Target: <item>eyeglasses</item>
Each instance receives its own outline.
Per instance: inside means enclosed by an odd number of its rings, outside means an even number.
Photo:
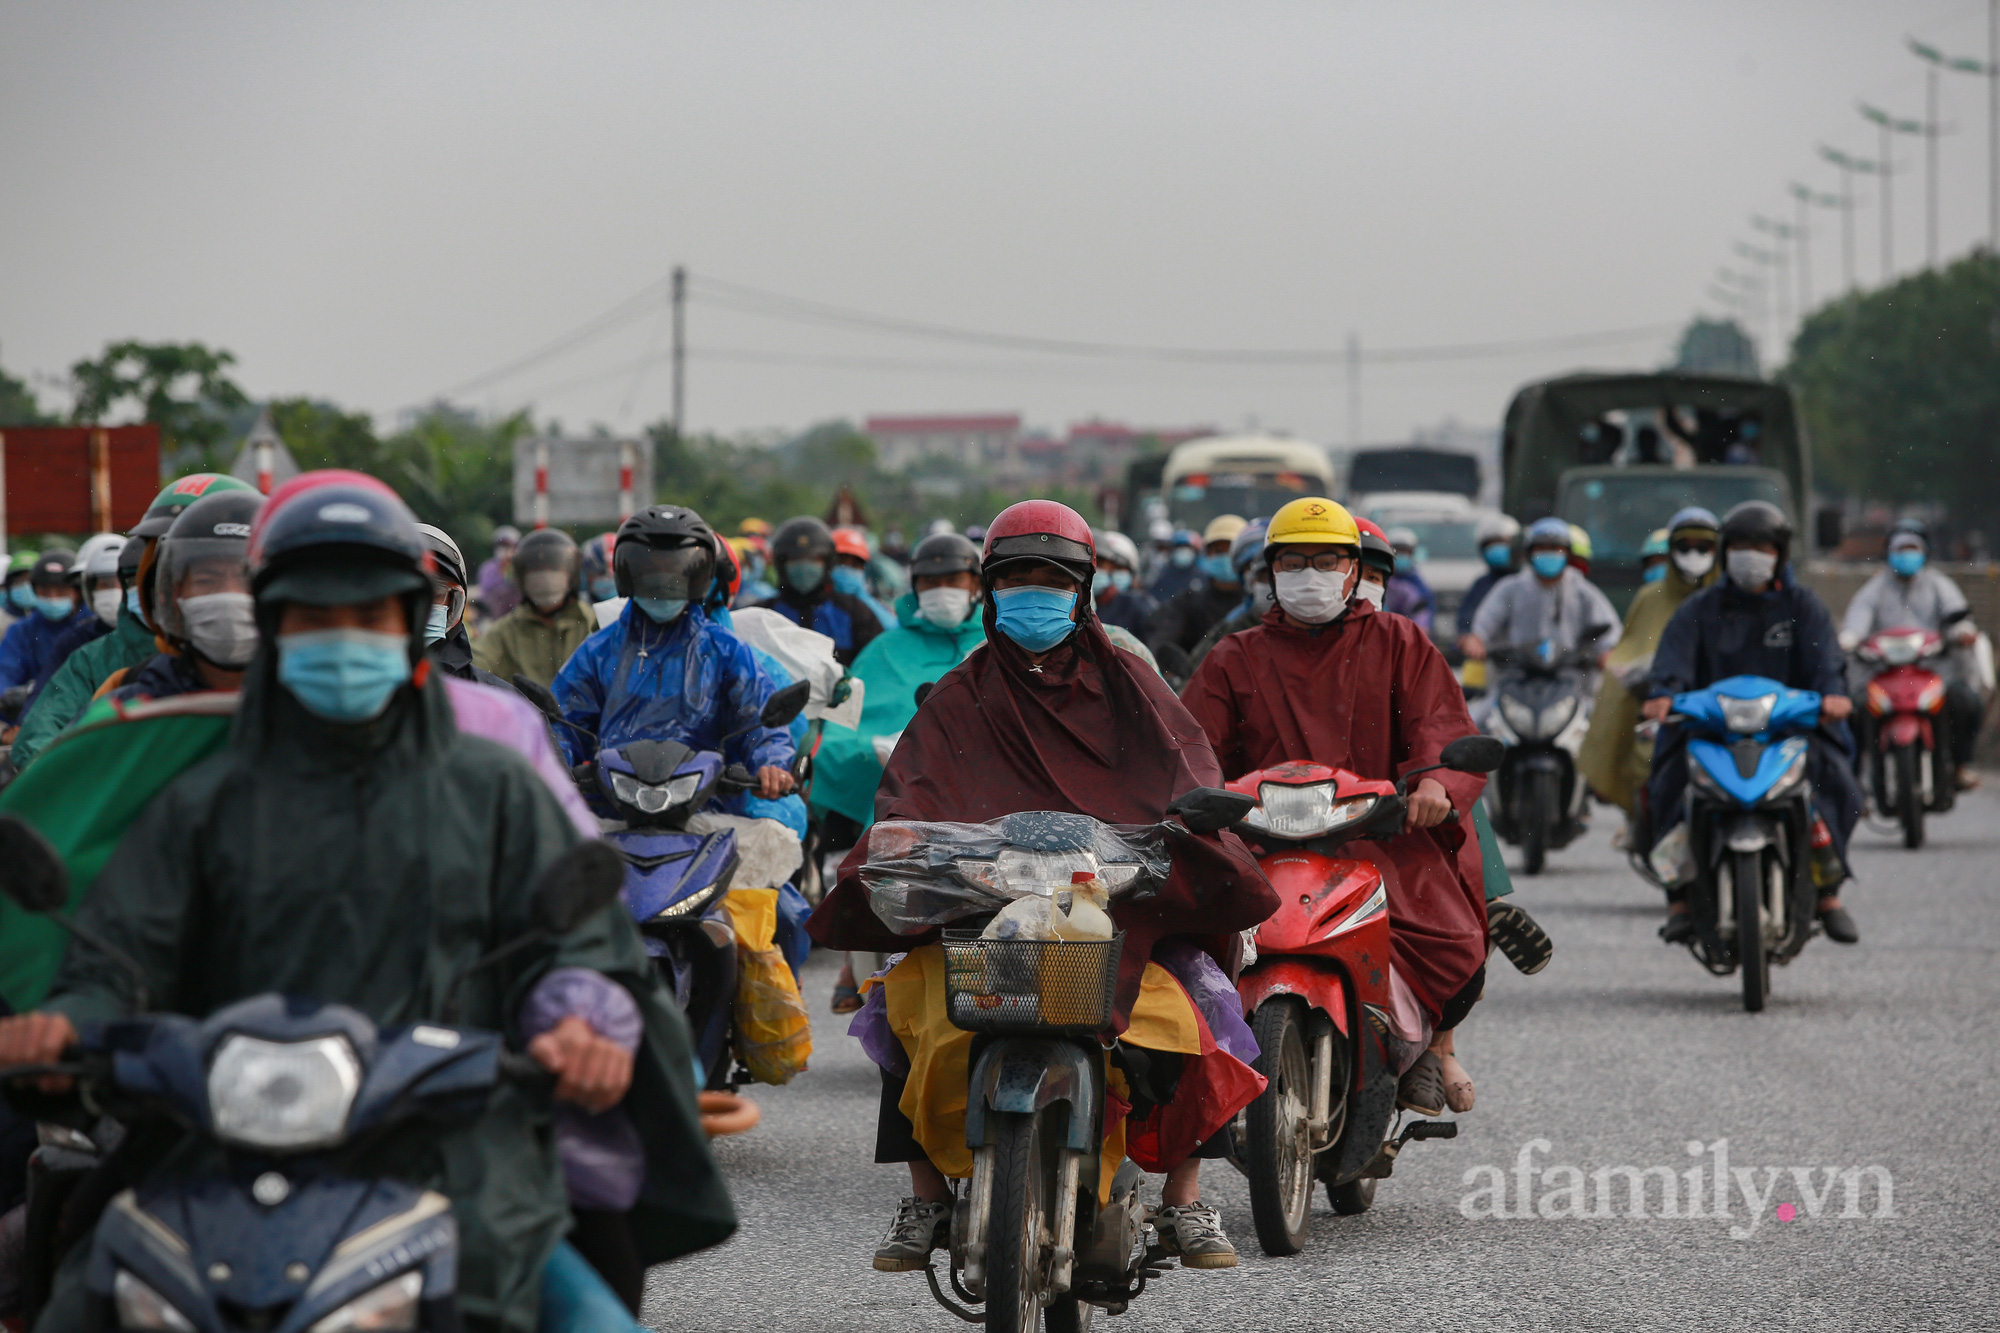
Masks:
[[[1292,573],[1304,572],[1308,567],[1320,573],[1343,573],[1352,568],[1354,556],[1339,552],[1324,552],[1308,557],[1299,553],[1281,553],[1271,562],[1275,572]]]

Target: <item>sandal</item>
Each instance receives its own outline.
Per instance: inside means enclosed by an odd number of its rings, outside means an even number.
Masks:
[[[1397,1107],[1429,1117],[1442,1115],[1447,1105],[1440,1058],[1433,1052],[1426,1049],[1400,1078],[1397,1094]]]
[[[831,1008],[834,1014],[848,1014],[856,1012],[863,1008],[864,1002],[856,987],[851,984],[837,983],[833,990]]]
[[[1522,974],[1533,975],[1544,969],[1552,958],[1553,945],[1548,935],[1524,909],[1504,899],[1495,899],[1487,905],[1489,939]]]

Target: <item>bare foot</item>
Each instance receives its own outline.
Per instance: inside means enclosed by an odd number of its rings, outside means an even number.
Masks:
[[[1464,1068],[1450,1052],[1439,1053],[1447,1105],[1453,1112],[1462,1114],[1473,1110],[1475,1098],[1474,1084]]]

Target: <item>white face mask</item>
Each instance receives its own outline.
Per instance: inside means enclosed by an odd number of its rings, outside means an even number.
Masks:
[[[1712,550],[1673,551],[1671,559],[1682,574],[1692,581],[1698,581],[1707,575],[1714,566],[1715,556]]]
[[[538,570],[526,574],[523,580],[523,591],[528,600],[540,610],[551,611],[561,603],[570,588],[567,574],[557,570]]]
[[[1760,591],[1772,581],[1777,568],[1777,555],[1767,552],[1739,548],[1728,551],[1726,559],[1726,567],[1731,580],[1746,591]]]
[[[91,594],[91,603],[93,610],[106,626],[115,626],[119,610],[123,603],[123,591],[115,586],[108,588],[101,588]]]
[[[922,619],[942,629],[954,629],[964,622],[970,613],[972,593],[962,587],[941,586],[924,590],[917,594],[919,613]]]
[[[1275,589],[1269,579],[1251,582],[1251,609],[1254,615],[1261,617],[1276,605]]]
[[[214,593],[180,599],[179,608],[189,641],[201,656],[216,666],[233,669],[247,665],[256,650],[259,637],[254,614],[254,599],[248,593]]]
[[[1288,614],[1308,624],[1323,624],[1332,621],[1345,609],[1347,598],[1345,587],[1349,574],[1323,572],[1309,568],[1294,573],[1281,571],[1274,573],[1274,587],[1277,600]]]
[[[1382,608],[1387,586],[1376,584],[1364,579],[1356,587],[1356,597],[1369,603],[1378,610]]]

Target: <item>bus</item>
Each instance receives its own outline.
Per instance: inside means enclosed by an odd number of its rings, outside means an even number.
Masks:
[[[1332,495],[1332,469],[1325,449],[1297,439],[1266,435],[1245,435],[1199,439],[1178,445],[1168,454],[1160,479],[1168,518],[1174,527],[1202,531],[1211,520],[1223,514],[1235,514],[1247,519],[1270,515],[1288,501],[1307,495]]]

